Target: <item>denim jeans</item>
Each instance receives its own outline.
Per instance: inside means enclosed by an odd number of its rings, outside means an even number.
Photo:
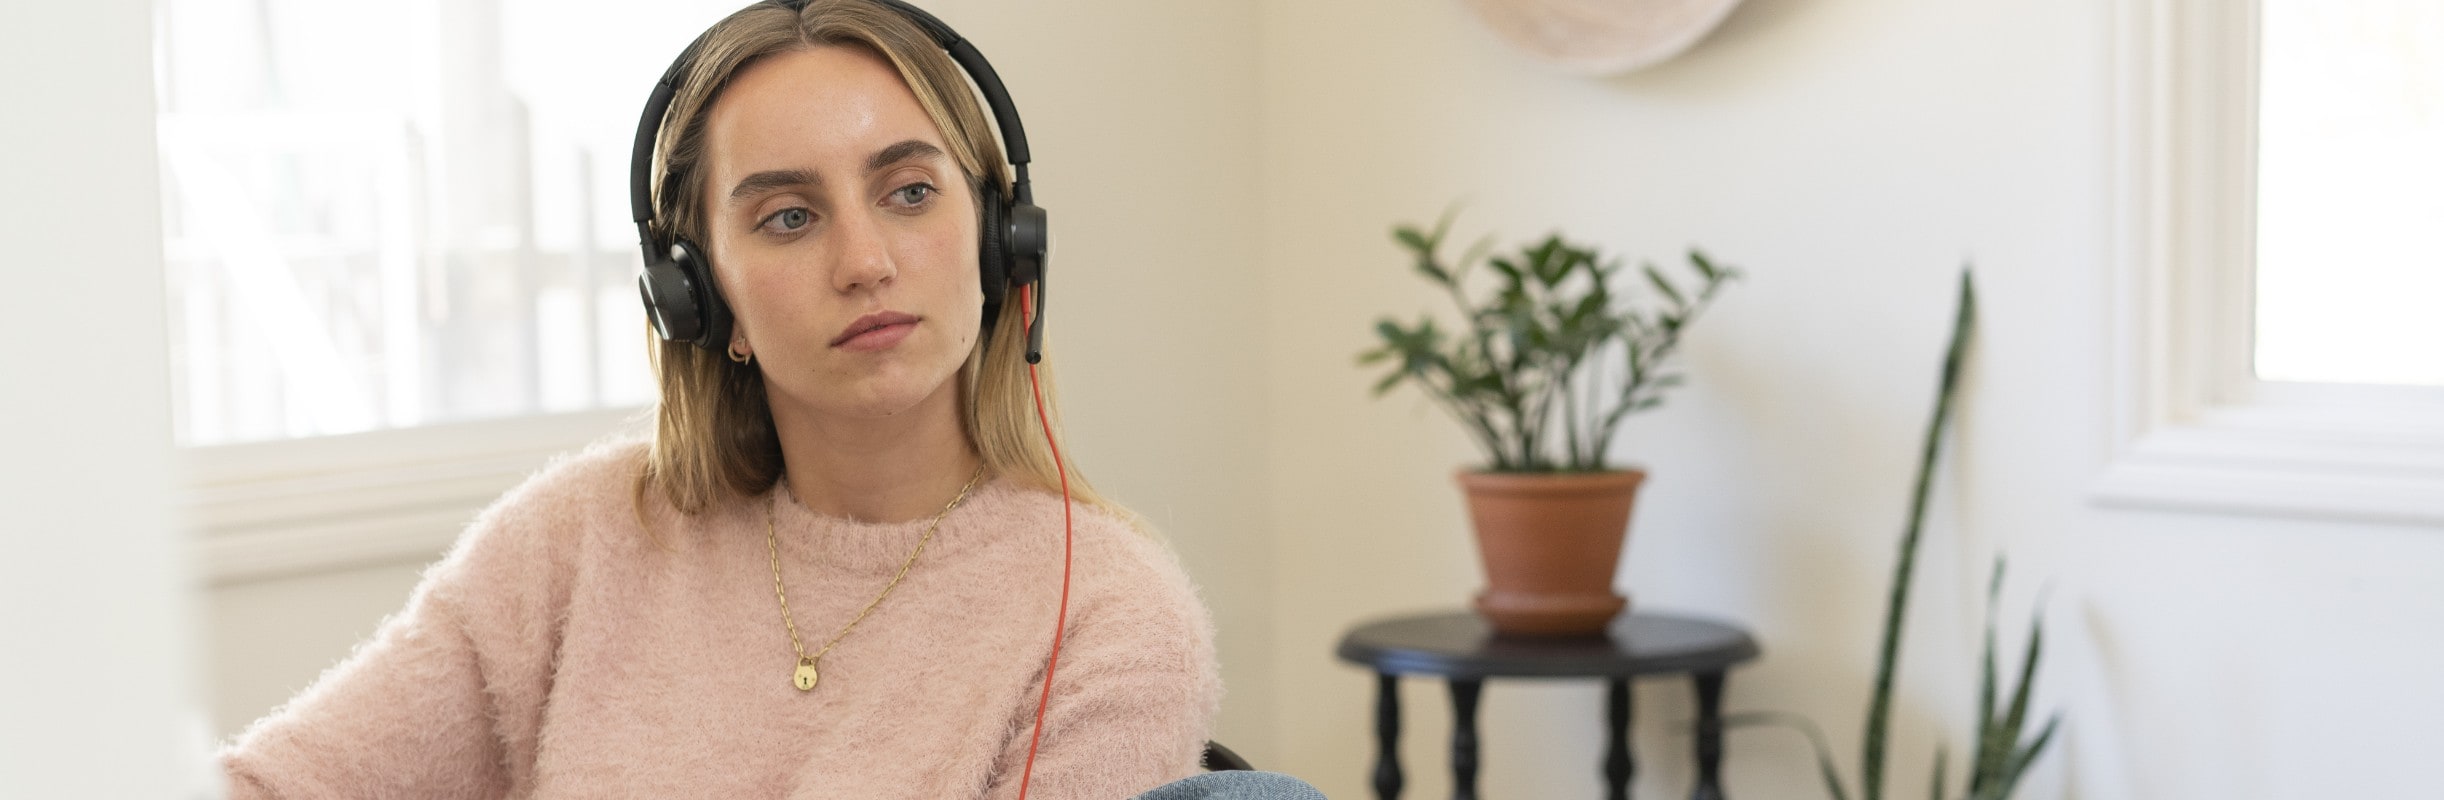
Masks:
[[[1326,800],[1321,792],[1306,782],[1280,773],[1245,771],[1226,771],[1202,774],[1161,786],[1137,796],[1131,800]]]

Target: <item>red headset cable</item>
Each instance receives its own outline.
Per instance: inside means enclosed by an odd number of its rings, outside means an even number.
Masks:
[[[1023,770],[1019,800],[1026,798],[1060,652],[1069,601],[1071,562],[1074,546],[1074,524],[1071,517],[1072,505],[1066,469],[1048,419],[1035,363],[1031,361],[1027,367],[1039,420],[1059,474],[1064,502],[1064,563],[1061,598],[1054,637],[1030,742],[1028,757]],[[1033,283],[1021,285],[1020,306],[1026,328],[1031,330],[1034,324]]]

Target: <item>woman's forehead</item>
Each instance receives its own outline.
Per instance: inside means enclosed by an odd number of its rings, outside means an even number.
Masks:
[[[883,150],[908,141],[927,143],[937,152],[947,152],[942,135],[896,69],[880,56],[860,47],[820,46],[793,50],[758,59],[739,71],[716,99],[707,119],[707,146],[716,177],[772,169],[803,169],[826,173],[847,169],[853,172]]]

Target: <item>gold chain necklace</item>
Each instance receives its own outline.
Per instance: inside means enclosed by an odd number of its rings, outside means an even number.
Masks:
[[[896,588],[925,548],[948,513],[959,505],[982,477],[984,471],[982,463],[957,495],[935,515],[919,543],[880,594],[813,656],[808,656],[789,610],[782,579],[774,517],[780,492],[777,488],[767,509],[768,550],[770,554],[776,593],[785,625],[798,656],[793,683],[802,692],[811,691],[819,681],[819,661]]]

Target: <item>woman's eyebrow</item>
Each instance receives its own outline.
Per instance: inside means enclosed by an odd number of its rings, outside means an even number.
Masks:
[[[796,186],[816,186],[822,183],[820,176],[812,170],[791,169],[756,172],[741,180],[727,196],[733,203],[777,189]],[[930,143],[914,139],[902,141],[879,150],[866,161],[862,174],[869,176],[890,166],[907,161],[936,159],[944,156],[943,151]]]
[[[729,194],[729,200],[734,203],[776,189],[794,186],[812,186],[821,184],[820,178],[813,171],[792,169],[763,171],[752,174],[740,181]]]
[[[879,151],[869,158],[864,167],[864,175],[869,176],[887,167],[905,161],[923,159],[929,160],[943,156],[943,152],[935,146],[923,141],[911,139],[898,142]]]

